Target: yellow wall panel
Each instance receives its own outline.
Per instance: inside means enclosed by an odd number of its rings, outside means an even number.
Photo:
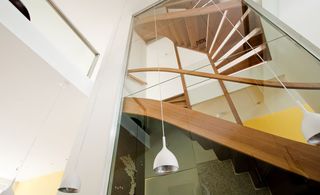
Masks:
[[[279,136],[290,139],[292,140],[301,142],[306,143],[306,142],[301,131],[301,125],[303,114],[300,108],[298,107],[292,107],[294,108],[289,108],[281,111],[270,114],[264,116],[251,119],[244,122],[244,125],[261,131]]]
[[[55,195],[57,194],[57,190],[60,184],[63,174],[63,172],[59,172],[55,173],[39,177],[29,180],[18,182],[15,185],[14,189],[15,195]]]

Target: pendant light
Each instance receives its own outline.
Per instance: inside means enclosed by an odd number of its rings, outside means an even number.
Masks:
[[[40,124],[38,128],[39,129],[34,137],[30,146],[28,149],[28,150],[18,167],[16,168],[16,172],[14,178],[11,183],[8,187],[7,189],[0,193],[0,195],[14,195],[14,192],[12,188],[18,175],[20,171],[23,167],[29,156],[38,138],[40,131],[43,127],[45,123],[49,118],[55,106],[58,101],[60,95],[65,87],[65,84],[61,83],[59,85],[59,91],[54,99],[54,101],[42,122]]]
[[[160,104],[161,118],[162,138],[162,148],[155,158],[153,165],[153,169],[156,174],[159,175],[165,175],[176,172],[179,170],[179,165],[177,159],[173,153],[167,148],[166,144],[166,140],[164,126],[163,105],[161,88],[160,77],[160,72],[159,70],[160,66],[158,61],[158,77],[159,89]],[[156,40],[157,38],[157,31],[156,16],[155,18],[155,24]],[[158,60],[158,56],[157,55],[157,60]],[[155,17],[155,12],[154,15]]]
[[[80,155],[84,146],[84,143],[86,139],[89,127],[89,122],[87,126],[85,129],[84,134],[81,139],[80,147],[75,159],[76,159],[76,162],[72,171],[66,173],[62,180],[62,181],[59,188],[58,187],[58,191],[65,193],[79,193],[81,188],[81,180],[77,172],[78,165],[79,163]],[[94,108],[92,106],[89,117],[90,116],[92,117]],[[93,103],[95,106],[97,98],[95,96],[94,103]]]
[[[81,143],[79,151],[76,157],[76,162],[72,171],[67,173],[66,174],[63,178],[59,188],[58,187],[58,191],[65,193],[79,193],[81,188],[81,180],[77,172],[78,165],[81,152],[82,151],[86,136],[87,136],[88,127],[87,127],[81,140]]]
[[[173,153],[167,148],[166,144],[166,140],[164,127],[163,108],[163,104],[161,92],[161,85],[159,81],[160,95],[160,102],[161,118],[162,138],[162,148],[160,152],[157,155],[155,159],[153,164],[153,168],[154,172],[158,175],[164,175],[176,172],[179,170],[179,165],[177,159]]]
[[[176,172],[180,169],[179,168],[178,162],[175,156],[166,146],[166,139],[164,135],[162,138],[163,146],[161,150],[157,155],[154,161],[153,168],[153,169],[157,175],[164,175]]]
[[[23,14],[29,21],[31,20],[30,15],[27,8],[25,6],[21,1],[22,0],[9,0],[16,8],[17,9],[22,13],[20,14]]]
[[[79,193],[80,191],[81,186],[81,182],[80,178],[76,172],[77,171],[73,171],[73,172],[64,177],[64,178],[61,183],[59,189],[58,187],[58,191],[65,193]]]
[[[58,189],[57,190],[63,193],[80,193],[81,187],[81,180],[77,172],[81,152],[82,152],[87,135],[89,127],[89,121],[85,129],[84,134],[81,139],[80,147],[78,152],[75,158],[76,160],[75,164],[72,170],[71,171],[66,173],[63,178]],[[93,116],[94,106],[92,106],[89,116],[92,117]],[[97,95],[94,100],[93,105],[95,105],[97,100]],[[100,85],[97,91],[99,91],[99,90],[102,85]],[[91,118],[88,120],[90,121]]]
[[[293,101],[297,103],[302,110],[303,112],[303,117],[301,125],[301,131],[305,138],[308,143],[314,145],[320,145],[320,114],[310,112],[306,110],[301,102],[295,98],[291,92],[290,92],[270,66],[266,63],[266,66],[276,79],[282,86]],[[267,62],[260,56],[260,54],[255,51],[253,47],[249,42],[247,39],[246,42],[249,46],[252,49],[262,62]],[[237,28],[236,29],[233,23],[232,23],[228,17],[227,16],[227,20],[243,39],[245,39],[245,38]],[[211,1],[221,14],[223,14],[223,12],[219,6],[213,1],[211,0]]]
[[[6,188],[8,189],[6,189],[0,193],[0,195],[14,195],[13,189],[13,185],[15,182],[15,180],[13,180],[9,186]]]
[[[302,132],[305,138],[309,144],[316,145],[320,145],[320,114],[309,112],[309,111],[305,109],[304,105],[299,101],[297,101],[298,104],[303,112],[303,118],[301,126]]]

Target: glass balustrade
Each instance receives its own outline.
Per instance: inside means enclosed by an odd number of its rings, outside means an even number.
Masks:
[[[243,1],[228,0],[224,1],[198,1],[165,1],[133,18],[133,32],[128,60],[128,70],[125,80],[123,96],[125,109],[132,105],[138,115],[130,114],[124,111],[122,117],[131,120],[133,134],[128,125],[121,124],[117,153],[115,155],[115,171],[113,175],[112,194],[119,194],[132,190],[137,193],[169,195],[222,193],[227,187],[222,183],[230,183],[234,173],[243,168],[237,162],[246,159],[246,166],[252,166],[256,170],[268,166],[256,159],[196,135],[185,129],[179,128],[179,124],[170,124],[164,121],[164,128],[167,135],[168,147],[176,156],[180,164],[179,172],[165,176],[157,176],[152,169],[154,158],[161,148],[161,116],[171,119],[171,115],[180,115],[164,105],[169,104],[179,110],[181,117],[181,123],[192,124],[193,120],[183,120],[184,112],[202,113],[214,120],[221,119],[247,127],[279,137],[305,144],[307,143],[301,132],[302,110],[297,101],[301,102],[308,111],[319,112],[319,77],[320,67],[319,60],[312,55],[302,46]],[[233,179],[235,186],[231,186],[223,193],[253,194],[270,194],[269,188],[264,186],[260,191],[251,191],[249,178],[242,178],[243,183]],[[129,165],[124,162],[123,156],[130,154],[132,171],[130,176],[127,170]],[[250,170],[250,177],[255,179],[254,173]],[[138,135],[139,131],[144,133],[141,139]],[[126,147],[132,142],[135,148]],[[224,180],[223,175],[228,175],[229,179]],[[270,184],[272,194],[275,187]],[[130,184],[129,179],[136,181]],[[223,170],[220,175],[214,175]],[[244,186],[241,192],[239,186]],[[125,169],[129,177],[122,170]]]

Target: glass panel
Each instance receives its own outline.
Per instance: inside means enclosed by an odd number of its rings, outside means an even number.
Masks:
[[[277,40],[268,43],[268,47],[271,54],[271,60],[259,66],[257,66],[242,72],[236,73],[235,76],[240,77],[247,78],[251,78],[263,80],[273,80],[278,82],[278,84],[282,85],[279,81],[292,83],[292,85],[298,85],[307,87],[313,85],[313,83],[318,86],[319,81],[318,72],[320,72],[320,65],[319,61],[297,44],[288,37],[284,37]],[[310,89],[306,90],[301,89],[295,91],[300,95],[294,95],[293,98],[307,103],[314,111],[319,112],[319,96],[320,98],[319,90],[314,89]]]
[[[296,141],[306,143],[301,130],[302,114],[300,107],[291,97],[285,89],[281,88],[276,88],[256,86],[232,83],[230,82],[225,82],[228,90],[235,105],[237,111],[244,125],[261,131],[282,137]],[[297,98],[302,99],[297,92],[291,91]]]
[[[266,41],[270,41],[281,37],[285,35],[284,33],[280,31],[275,28],[267,21],[253,10],[244,4],[242,0],[225,0],[223,1],[215,0],[213,5],[222,16],[227,10],[226,19],[224,22],[231,24],[233,26],[237,33],[244,37],[257,28],[261,29],[263,34],[262,38]]]
[[[204,79],[204,80],[197,83],[193,83],[192,85],[188,86],[188,92],[192,109],[197,111],[203,113],[232,122],[235,122],[235,118],[234,118],[227,101],[221,88],[218,81],[214,79]]]
[[[88,72],[93,72],[90,69],[96,61],[96,57],[97,53],[94,53],[86,44],[75,32],[66,22],[53,7],[49,1],[29,0],[22,0],[23,4],[26,6],[29,11],[31,19],[31,24],[41,32],[52,44],[55,47],[80,71],[85,75],[92,74]]]
[[[123,114],[122,122],[129,118],[133,122],[131,126],[122,124],[118,146],[121,150],[130,143],[129,138],[122,131],[132,132],[129,136],[132,141],[143,148],[140,154],[138,149],[128,148],[126,154],[130,153],[135,167],[135,194],[140,193],[156,195],[197,194],[270,194],[268,187],[258,191],[252,186],[249,175],[235,180],[233,171],[237,171],[237,158],[252,159],[226,147],[200,137],[171,124],[164,123],[168,147],[178,159],[180,167],[179,172],[164,176],[157,176],[152,169],[154,160],[162,146],[161,104],[160,100],[184,109],[179,111],[194,114],[196,120],[198,112],[235,123],[241,123],[236,120],[237,113],[244,125],[268,133],[300,142],[306,143],[301,132],[302,111],[297,105],[296,100],[300,100],[308,108],[314,108],[317,102],[315,96],[313,104],[304,94],[319,94],[314,90],[305,90],[285,89],[280,81],[317,82],[316,73],[309,78],[304,78],[296,73],[303,71],[297,65],[307,61],[310,66],[309,71],[318,71],[318,61],[296,45],[279,30],[256,14],[254,10],[247,12],[247,7],[235,1],[207,1],[166,1],[136,17],[134,21],[134,30],[127,72],[147,83],[143,85],[131,76],[126,79],[124,97],[139,97],[134,100],[143,114],[150,115],[154,112],[153,117]],[[115,181],[112,194],[126,194],[132,187],[128,180],[121,180],[124,175],[124,164],[120,158],[122,154],[117,154]],[[164,106],[163,112],[171,116],[180,114]],[[193,125],[202,120],[189,122],[182,118],[181,123]],[[142,101],[147,101],[152,104],[151,108],[144,108]],[[256,160],[251,164],[247,162],[246,166],[254,166]],[[145,135],[139,138],[139,133]],[[287,65],[294,64],[294,68]],[[228,183],[227,187],[222,183]]]

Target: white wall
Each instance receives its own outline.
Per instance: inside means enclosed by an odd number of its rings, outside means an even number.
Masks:
[[[88,97],[71,84],[26,44],[18,38],[8,29],[4,25],[0,24],[0,93],[1,97],[0,104],[0,154],[0,177],[11,179],[15,176],[15,171],[27,154],[28,150],[31,150],[26,161],[20,171],[17,180],[29,179],[35,177],[63,170],[75,139],[87,106]],[[34,145],[30,148],[34,138],[37,137]]]
[[[320,9],[320,1],[316,0],[301,1],[297,0],[263,0],[262,3],[263,7],[279,18],[281,20],[292,28],[320,48],[320,36],[319,38],[320,30],[320,26],[318,25],[320,16],[319,7]]]
[[[23,15],[19,13],[13,5],[8,1],[0,1],[0,23],[4,26],[10,31],[18,38],[22,41],[41,58],[47,62],[49,66],[50,66],[58,72],[71,83],[75,86],[85,94],[88,95],[90,92],[92,87],[92,83],[87,76],[82,74],[80,70],[73,64],[56,48],[49,42],[47,38],[28,21]]]
[[[174,47],[172,42],[168,38],[163,38],[149,44],[147,47],[147,67],[161,67],[178,68],[174,51]],[[173,96],[182,93],[182,87],[180,78],[177,78],[170,81],[166,82],[161,85],[162,98],[165,99]],[[159,78],[159,72],[147,72],[147,79],[148,87],[150,87],[158,84],[159,82],[166,81],[177,76],[177,74],[167,73],[161,73]],[[146,98],[160,100],[160,88],[157,86],[151,88],[146,91]]]
[[[95,57],[94,53],[88,48],[78,36],[52,7],[47,1],[31,0],[22,0],[22,1],[29,11],[31,19],[31,24],[38,30],[42,33],[44,37],[66,57],[74,66],[76,68],[84,75],[87,75],[90,68]]]
[[[56,4],[74,25],[88,40],[97,50],[101,55],[98,62],[94,73],[92,78],[95,78],[105,54],[108,47],[111,43],[112,40],[110,38],[113,34],[115,29],[110,27],[118,20],[119,14],[119,6],[123,0],[112,1],[108,0],[52,0]],[[146,1],[141,1],[142,4]]]
[[[279,1],[277,0],[260,0],[262,1],[258,2],[259,3],[267,10],[274,15],[278,17],[279,11]]]
[[[131,40],[130,50],[127,67],[130,69],[134,68],[138,68],[145,67],[146,65],[147,46],[145,42],[134,32],[133,33]],[[145,92],[144,90],[147,86],[138,82],[130,77],[126,77],[126,79],[124,87],[124,96],[129,96],[134,93],[142,90],[142,92],[138,92],[140,93],[134,95],[135,97],[139,96],[140,97],[145,97]],[[141,73],[137,73],[131,74],[134,76],[146,82],[146,73],[142,72]]]
[[[279,18],[299,33],[312,42],[317,46],[320,47],[320,36],[319,38],[320,30],[319,22],[320,14],[319,10],[320,6],[320,0],[310,0],[302,2],[297,0],[279,0]]]
[[[178,69],[178,66],[173,43],[168,38],[162,38],[147,45],[147,67],[158,67],[173,68]],[[168,73],[160,72],[160,81],[165,83],[161,84],[162,99],[169,98],[179,94],[183,93],[183,87],[182,89],[181,79],[179,74],[172,73]],[[203,65],[208,64],[208,60],[204,54],[187,49],[182,48],[178,48],[178,50],[182,66],[185,69],[193,70]],[[152,87],[146,91],[146,98],[159,100],[160,95],[160,91],[159,86],[154,86],[159,83],[159,72],[147,72],[147,79],[148,87]],[[186,80],[187,86],[193,83],[198,82],[198,80],[195,80],[195,77],[190,77],[186,76]]]
[[[147,0],[143,1],[139,0],[122,0],[116,1],[107,0],[103,1],[99,1],[103,4],[95,5],[96,1],[80,1],[79,4],[86,4],[89,6],[75,6],[79,12],[79,17],[73,18],[88,20],[92,22],[98,20],[96,25],[102,22],[101,31],[105,33],[109,32],[105,38],[105,48],[107,48],[102,61],[100,70],[97,77],[89,102],[86,118],[80,131],[78,140],[75,145],[66,170],[66,174],[72,170],[76,159],[80,144],[80,137],[84,135],[86,130],[88,133],[86,137],[83,149],[80,156],[78,170],[82,183],[82,189],[80,194],[85,195],[105,195],[109,177],[113,152],[116,134],[118,126],[117,123],[121,102],[122,89],[125,71],[125,67],[126,63],[125,59],[132,14],[153,2],[152,0]],[[91,13],[94,5],[99,11]],[[90,13],[90,16],[80,16],[83,13]],[[100,10],[106,13],[98,16]],[[69,7],[71,11],[73,7]],[[72,1],[74,3],[79,1]]]

